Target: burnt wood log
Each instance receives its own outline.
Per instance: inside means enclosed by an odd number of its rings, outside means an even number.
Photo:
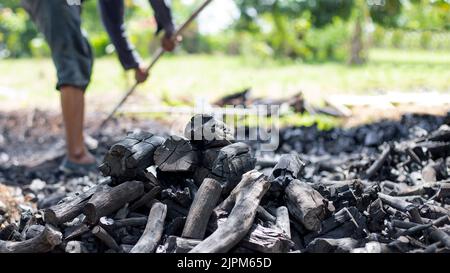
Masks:
[[[307,229],[313,231],[319,231],[320,229],[321,223],[334,208],[327,200],[309,185],[298,180],[293,180],[286,188],[285,193],[285,197],[288,209],[292,216],[303,225]]]
[[[113,218],[113,219],[118,220],[126,218],[130,211],[129,207],[129,203],[126,203],[125,205],[116,212]]]
[[[106,216],[114,212],[123,206],[127,203],[134,200],[138,198],[142,195],[144,191],[144,187],[142,182],[138,181],[129,181],[131,182],[126,182],[119,185],[110,189],[95,193],[89,200],[84,207],[83,212],[86,216],[86,221],[92,224],[96,224],[102,216]]]
[[[37,236],[31,239],[23,241],[18,242],[6,241],[0,241],[0,253],[43,253],[51,251],[57,245],[61,244],[62,240],[62,235],[60,231],[50,225],[46,225],[44,230]]]
[[[368,212],[368,229],[373,232],[381,232],[384,228],[384,221],[388,214],[384,211],[382,201],[379,199],[374,200],[369,206],[367,210]]]
[[[198,164],[199,158],[198,159],[197,149],[193,147],[187,139],[176,136],[170,136],[162,145],[157,148],[155,152],[153,157],[155,163],[161,171],[166,172],[193,172]]]
[[[280,229],[276,228],[265,227],[260,224],[253,224],[253,225],[249,232],[242,240],[240,244],[241,245],[246,248],[257,252],[266,253],[286,253],[295,245],[290,239],[285,232]]]
[[[194,239],[204,239],[205,234],[210,217],[219,200],[222,191],[221,184],[217,181],[213,179],[205,179],[201,185],[198,191],[190,208],[183,231],[182,237]]]
[[[68,253],[89,253],[89,252],[85,244],[81,241],[68,241],[65,247],[65,252]]]
[[[287,208],[288,207],[282,206],[280,207],[278,207],[276,211],[276,225],[286,234],[289,239],[291,238],[291,232],[290,225],[289,212]]]
[[[436,219],[443,216],[450,216],[450,210],[447,209],[441,206],[434,205],[430,204],[424,204],[419,207],[420,214],[421,216],[427,218],[432,219]]]
[[[200,166],[195,169],[195,170],[192,177],[194,181],[196,186],[200,187],[201,183],[211,174],[211,170],[202,166]]]
[[[26,228],[23,232],[25,236],[25,240],[31,239],[37,236],[41,233],[42,233],[45,228],[46,227],[41,225],[35,224],[33,224]]]
[[[247,144],[243,143],[234,143],[236,144],[229,145],[225,147],[220,150],[219,154],[213,164],[212,174],[216,176],[221,180],[218,182],[223,182],[223,193],[225,194],[230,192],[236,185],[241,179],[243,174],[255,168],[256,159],[251,156],[250,152],[250,148]]]
[[[267,191],[270,184],[262,174],[253,170],[243,175],[242,180],[231,193],[215,210],[215,215],[220,215],[229,212],[227,220],[222,224],[208,237],[189,252],[191,253],[220,253],[227,252],[239,243],[243,239],[250,229],[256,214],[256,211],[261,199]]]
[[[432,162],[424,167],[422,170],[422,177],[425,182],[435,182],[439,180],[446,179],[444,178],[448,177],[447,168],[444,161],[443,160],[439,160],[435,162]]]
[[[132,204],[130,207],[130,211],[134,211],[139,208],[145,205],[152,200],[161,192],[162,188],[159,186],[154,186],[150,191],[145,194],[140,198],[133,203]]]
[[[113,250],[117,252],[121,252],[122,250],[113,237],[104,229],[100,226],[96,225],[98,226],[93,227],[92,232],[92,234],[102,241],[108,248]]]
[[[365,220],[359,211],[354,207],[350,207],[341,209],[330,217],[324,220],[321,225],[320,232],[312,232],[306,235],[304,238],[305,243],[308,244],[314,239],[319,237],[322,238],[331,238],[336,239],[346,237],[350,237],[358,239],[364,237]]]
[[[450,235],[445,232],[444,231],[432,226],[431,228],[430,226],[429,236],[436,242],[440,242],[448,249],[450,249]]]
[[[298,178],[300,173],[303,169],[305,165],[301,160],[298,154],[285,154],[280,157],[278,162],[274,168],[273,167],[272,173],[270,177],[272,184],[277,183],[280,188],[283,189],[292,181]],[[271,185],[271,190],[275,186]]]
[[[82,213],[84,207],[87,203],[89,198],[95,193],[99,191],[102,191],[108,188],[107,184],[112,180],[106,179],[96,186],[92,187],[85,192],[79,193],[62,201],[61,203],[44,210],[44,218],[45,222],[54,225],[59,225],[66,222],[69,222]]]
[[[421,219],[419,211],[416,205],[415,205],[400,198],[398,198],[386,195],[382,193],[378,193],[378,196],[383,203],[410,215],[411,219],[412,220],[418,223],[422,223],[422,219]]]
[[[82,223],[68,228],[67,227],[64,231],[64,240],[67,241],[73,240],[73,239],[82,235],[89,231],[90,231],[90,229],[88,225],[84,223]]]
[[[391,146],[389,145],[385,148],[384,148],[381,154],[377,160],[368,168],[364,175],[365,180],[366,179],[370,179],[379,171],[386,161],[391,153]]]
[[[262,220],[268,222],[272,223],[276,223],[276,217],[274,216],[261,206],[258,206],[257,211],[257,217]]]
[[[394,253],[395,251],[386,244],[377,242],[367,242],[364,247],[360,248],[356,248],[352,250],[351,249],[351,253]]]
[[[150,211],[147,224],[143,233],[136,245],[131,249],[130,253],[153,253],[156,249],[161,238],[163,233],[164,224],[167,212],[167,206],[161,203],[155,203]]]
[[[215,147],[204,150],[202,153],[202,166],[210,170],[214,167],[214,163],[218,156],[220,152],[220,150],[224,147]]]
[[[192,239],[188,239],[175,236],[169,236],[166,242],[166,252],[169,253],[187,253],[195,247],[202,241],[200,240]]]
[[[311,253],[349,253],[354,249],[359,247],[360,245],[359,241],[352,238],[341,238],[337,239],[325,238],[317,238],[307,245],[306,252]]]
[[[99,167],[99,169],[104,176],[111,176],[114,181],[118,183],[135,179],[150,166],[154,165],[153,156],[156,149],[164,142],[164,138],[152,134],[148,132],[139,132],[137,133],[130,133],[122,140],[112,146],[105,156],[103,162]]]
[[[181,236],[186,221],[186,217],[176,217],[178,218],[174,218],[165,228],[164,234],[168,236]]]
[[[185,128],[184,135],[189,140],[194,144],[203,149],[207,149],[213,147],[223,147],[231,144],[234,140],[233,134],[226,124],[210,115],[204,114],[199,114],[192,117],[190,121]]]

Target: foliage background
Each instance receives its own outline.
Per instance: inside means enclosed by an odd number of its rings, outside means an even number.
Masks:
[[[350,44],[357,18],[364,18],[364,42],[367,47],[450,50],[450,0],[235,0],[240,16],[229,28],[218,33],[210,34],[202,34],[198,32],[198,25],[193,24],[185,35],[185,40],[178,54],[191,53],[216,53],[234,55],[255,55],[262,59],[276,58],[281,59],[292,59],[308,62],[338,61],[343,62],[349,58]],[[0,58],[49,57],[49,51],[42,37],[36,30],[17,0],[3,0],[0,4]],[[138,1],[126,0],[126,10],[127,28],[132,41],[142,55],[147,56],[156,45],[154,34],[155,26],[150,7],[146,1]],[[96,56],[110,55],[114,52],[100,22],[95,0],[86,0],[83,5],[83,23],[95,52]],[[172,0],[173,11],[176,22],[180,23],[198,5],[199,1]]]

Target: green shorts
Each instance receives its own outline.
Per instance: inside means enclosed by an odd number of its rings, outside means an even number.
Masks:
[[[42,32],[52,52],[52,58],[56,68],[58,81],[56,87],[59,91],[61,86],[68,85],[77,87],[85,90],[89,84],[91,76],[93,64],[93,57],[92,50],[88,41],[81,28],[81,6],[67,4],[74,1],[58,0],[22,0],[23,7],[27,10],[40,32]]]

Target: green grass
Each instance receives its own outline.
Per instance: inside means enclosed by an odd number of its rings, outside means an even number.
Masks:
[[[150,80],[140,87],[134,101],[139,104],[147,102],[154,103],[166,93],[174,100],[181,99],[194,101],[200,98],[211,101],[224,95],[248,87],[252,87],[256,96],[285,97],[302,90],[310,100],[319,100],[328,94],[343,93],[370,93],[384,91],[413,91],[431,89],[446,92],[450,91],[450,52],[413,51],[376,49],[370,52],[370,62],[366,65],[353,67],[338,63],[306,64],[293,62],[259,61],[255,59],[239,57],[195,55],[189,56],[165,56],[154,68]],[[0,100],[16,106],[45,105],[58,105],[57,92],[54,93],[55,73],[51,60],[47,59],[0,60]],[[92,82],[88,94],[88,99],[98,105],[105,105],[117,101],[119,97],[132,82],[131,74],[125,75],[116,59],[111,57],[96,60]],[[5,87],[12,91],[2,91]]]

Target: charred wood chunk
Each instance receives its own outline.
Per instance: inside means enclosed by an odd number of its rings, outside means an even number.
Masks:
[[[195,247],[202,241],[200,240],[183,238],[175,236],[170,236],[167,238],[166,245],[166,252],[169,253],[187,253]]]
[[[26,230],[24,230],[25,236],[25,240],[31,239],[37,236],[41,233],[42,233],[45,228],[45,226],[33,224],[26,228]]]
[[[246,237],[242,240],[241,245],[244,247],[257,252],[266,253],[287,253],[295,244],[288,238],[287,234],[278,228],[274,228],[266,227],[260,224],[253,224],[253,225]]]
[[[150,191],[145,194],[140,198],[133,203],[130,207],[130,211],[133,211],[145,205],[155,198],[161,191],[161,187],[157,186],[154,186]]]
[[[274,168],[271,175],[270,179],[273,180],[272,185],[275,181],[283,190],[292,180],[297,179],[300,173],[303,169],[305,165],[301,160],[298,154],[285,154],[280,157],[279,161]]]
[[[251,156],[249,146],[244,143],[236,143],[225,147],[221,149],[218,156],[214,162],[212,170],[212,174],[220,178],[224,183],[223,187],[224,189],[224,193],[227,193],[231,191],[241,179],[243,174],[255,168],[256,159]]]
[[[162,191],[161,196],[162,199],[169,199],[173,200],[179,204],[184,207],[189,207],[192,202],[192,199],[190,191],[188,187],[180,188],[182,187],[176,186],[171,185],[170,188],[167,188]]]
[[[93,224],[97,223],[102,216],[106,216],[114,212],[119,209],[127,203],[134,200],[138,198],[142,195],[144,191],[144,187],[142,182],[138,181],[131,181],[119,185],[110,189],[95,193],[89,200],[84,207],[83,211],[86,216],[86,220],[90,223]]]
[[[156,150],[153,157],[155,163],[161,171],[166,172],[193,172],[198,164],[198,158],[197,149],[195,149],[187,139],[176,136],[171,136],[160,146]]]
[[[262,220],[266,222],[272,223],[276,223],[276,217],[274,216],[261,206],[258,206],[257,211],[257,217]]]
[[[202,154],[202,166],[210,170],[214,167],[214,163],[218,156],[219,156],[220,150],[224,147],[214,147],[212,148],[206,149]]]
[[[384,226],[384,220],[387,216],[387,213],[383,210],[383,205],[380,199],[377,199],[369,205],[368,210],[367,210],[369,215],[368,220],[368,229],[373,232],[380,232],[383,230]]]
[[[334,207],[319,193],[310,186],[309,185],[298,180],[293,180],[286,188],[285,193],[285,197],[289,211],[295,219],[305,226],[306,229],[313,231],[319,231],[321,226],[321,222],[326,218],[330,211],[334,211]]]
[[[62,234],[54,227],[50,225],[46,225],[44,229],[40,234],[33,238],[28,240],[18,242],[4,241],[0,241],[0,253],[43,253],[51,251],[57,245],[61,244],[62,240]]]
[[[213,179],[206,179],[201,185],[190,208],[184,228],[182,235],[182,237],[196,239],[203,239],[205,234],[210,217],[219,200],[221,193],[222,189],[220,183]]]
[[[306,249],[306,252],[311,253],[349,253],[354,249],[360,247],[360,242],[352,238],[341,238],[337,239],[325,238],[316,238],[310,243]]]
[[[8,225],[7,226],[0,230],[0,242],[1,240],[6,241],[11,240],[14,236],[15,233],[20,235],[19,231],[18,233],[18,228],[16,224],[14,223]]]
[[[351,250],[351,253],[394,253],[395,251],[390,247],[387,244],[383,243],[376,242],[372,241],[374,242],[369,242],[364,245],[364,247],[358,248]]]
[[[92,234],[102,241],[108,248],[113,250],[117,252],[121,252],[122,250],[113,237],[104,229],[100,226],[95,226],[92,230]]]
[[[374,162],[373,163],[365,173],[364,176],[365,179],[369,179],[373,178],[385,163],[391,153],[391,149],[392,150],[390,145],[388,145],[388,146],[384,148],[381,154],[378,159]]]
[[[434,205],[430,204],[424,204],[419,207],[420,214],[421,216],[427,218],[432,219],[436,219],[443,216],[450,216],[450,210],[447,209],[441,206]]]
[[[450,235],[448,234],[444,231],[435,227],[430,227],[431,230],[430,230],[429,234],[430,236],[434,242],[441,242],[448,250],[450,247]]]
[[[195,171],[192,177],[196,186],[200,187],[200,186],[205,179],[209,176],[211,175],[211,170],[202,166],[199,166]]]
[[[164,234],[167,236],[181,236],[186,221],[186,217],[176,217],[168,224],[167,225],[165,228]]]
[[[404,213],[408,213],[412,221],[419,223],[422,223],[422,219],[421,219],[419,211],[416,205],[413,204],[398,197],[395,197],[387,195],[382,193],[378,193],[378,196],[383,203],[392,207]]]
[[[432,162],[424,167],[422,170],[422,177],[425,182],[434,182],[448,178],[447,167],[443,160],[439,160],[435,162]]]
[[[291,232],[290,225],[289,212],[287,208],[288,207],[282,206],[280,207],[278,207],[276,211],[276,225],[286,234],[289,239],[291,238]]]
[[[82,223],[77,225],[69,227],[65,229],[64,230],[64,239],[65,241],[69,241],[82,235],[89,231],[90,231],[90,229],[88,225],[84,223]]]
[[[138,242],[136,244],[131,250],[130,253],[151,253],[155,251],[162,236],[163,232],[164,224],[167,212],[167,206],[161,203],[155,203],[152,207],[148,217],[148,221],[144,231]]]
[[[450,154],[450,142],[430,141],[425,141],[427,142],[419,143],[416,145],[426,152],[424,153],[428,155],[433,159],[436,159],[448,157]]]
[[[189,212],[189,208],[181,206],[181,205],[174,201],[170,199],[165,199],[161,201],[163,202],[162,203],[168,206],[168,211],[167,215],[169,219],[174,219],[178,217],[187,217],[187,216]]]
[[[366,220],[364,216],[354,207],[350,207],[348,208],[344,208],[334,214],[322,222],[321,228],[319,232],[312,232],[304,237],[305,243],[309,244],[314,238],[331,238],[335,239],[347,237],[351,237],[357,239],[363,238],[365,236]]]
[[[154,165],[153,155],[158,146],[159,146],[164,142],[164,138],[152,134],[148,132],[139,132],[137,133],[130,133],[122,140],[112,146],[105,156],[103,162],[99,167],[99,169],[104,176],[111,176],[116,182],[121,182],[134,179],[142,172],[150,166]]]
[[[81,241],[68,241],[65,247],[65,252],[68,253],[89,253],[89,252],[85,244]]]
[[[250,229],[253,223],[257,209],[262,198],[267,191],[270,185],[266,178],[260,173],[256,171],[251,171],[243,175],[241,181],[231,193],[216,209],[215,214],[221,214],[219,211],[229,212],[228,218],[208,237],[189,252],[191,253],[223,253],[229,251],[243,239]]]
[[[197,146],[203,149],[214,147],[223,147],[231,144],[234,140],[233,134],[226,124],[210,115],[204,114],[199,114],[192,117],[190,121],[187,125],[184,132],[184,136]]]
[[[54,225],[59,225],[66,222],[69,222],[82,213],[84,207],[87,203],[90,197],[95,193],[109,188],[106,184],[111,180],[106,180],[96,186],[92,187],[86,191],[81,193],[77,193],[75,196],[65,199],[63,199],[61,203],[44,210],[44,218],[45,222]]]

